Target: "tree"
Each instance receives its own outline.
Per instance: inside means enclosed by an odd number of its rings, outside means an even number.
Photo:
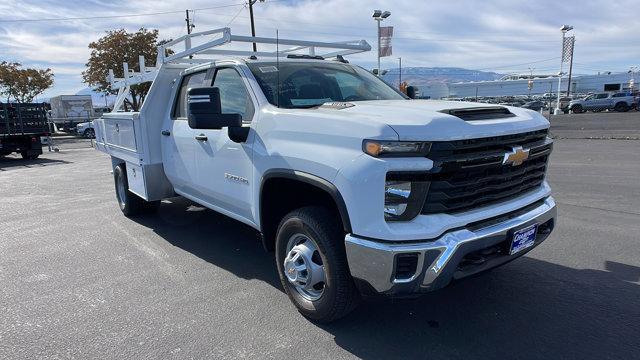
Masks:
[[[408,84],[405,80],[404,82],[400,83],[399,87],[399,91],[405,94],[405,95],[407,94],[407,90]]]
[[[11,63],[4,61],[0,63],[0,94],[7,96],[8,103],[12,97],[18,102],[23,103],[32,101],[34,97],[52,86],[54,75],[49,68],[42,70],[30,68],[22,68],[21,63]]]
[[[115,94],[115,90],[111,89],[107,77],[109,69],[113,69],[116,77],[124,77],[122,63],[127,62],[131,70],[139,71],[139,54],[145,57],[145,66],[154,66],[157,54],[158,38],[158,30],[150,30],[142,28],[132,34],[123,29],[108,31],[106,35],[88,46],[91,50],[90,57],[86,65],[87,69],[83,73],[83,81],[94,87],[99,91]],[[134,111],[138,111],[151,85],[147,83],[131,86],[129,96],[125,101],[125,107],[130,106]]]

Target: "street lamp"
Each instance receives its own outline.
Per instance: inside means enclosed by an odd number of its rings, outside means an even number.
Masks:
[[[572,30],[573,26],[568,25],[564,25],[559,29],[562,33],[561,61],[560,67],[560,71],[558,75],[558,79],[557,100],[556,107],[554,111],[554,115],[559,115],[561,112],[560,106],[561,88],[561,81],[563,74],[564,52],[565,41],[566,33]]]
[[[376,10],[374,10],[372,17],[377,23],[377,28],[378,48],[377,61],[378,65],[377,72],[377,76],[379,77],[381,76],[380,61],[380,49],[381,45],[380,38],[380,22],[389,17],[392,14],[388,11]]]
[[[531,92],[533,85],[533,70],[536,68],[529,67],[530,73],[530,77],[528,81],[529,98],[530,96],[531,98]]]

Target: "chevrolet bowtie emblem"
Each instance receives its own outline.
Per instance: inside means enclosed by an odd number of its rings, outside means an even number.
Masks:
[[[516,166],[521,165],[524,161],[528,159],[529,155],[530,149],[524,149],[519,146],[517,147],[513,147],[511,152],[504,153],[503,165],[509,165]]]

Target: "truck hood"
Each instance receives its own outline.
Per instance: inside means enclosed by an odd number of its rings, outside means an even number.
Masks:
[[[452,101],[423,100],[380,100],[376,101],[361,101],[346,103],[325,104],[315,110],[324,113],[329,116],[334,116],[338,113],[351,120],[374,122],[390,126],[398,135],[399,140],[416,140],[443,141],[505,135],[549,128],[549,123],[540,113],[530,110],[516,107],[500,106],[507,109],[516,116],[492,119],[467,120],[445,113],[447,110],[471,108],[494,108],[498,105]]]

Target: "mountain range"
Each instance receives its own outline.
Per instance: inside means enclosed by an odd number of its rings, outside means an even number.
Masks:
[[[406,81],[408,84],[418,86],[433,83],[449,83],[475,81],[485,81],[498,80],[505,75],[499,73],[453,67],[407,67],[402,69],[402,82]],[[383,76],[383,80],[391,84],[398,84],[399,76],[399,68],[392,68]]]
[[[448,83],[474,81],[484,81],[497,80],[505,75],[499,73],[475,70],[453,67],[404,67],[402,70],[402,81],[415,86],[422,86],[437,83]],[[103,106],[105,103],[105,97],[103,93],[96,92],[92,88],[88,87],[77,92],[76,95],[92,95],[94,106]],[[383,80],[390,84],[397,86],[399,78],[399,68],[392,68],[383,76]],[[113,104],[116,95],[108,95],[106,100],[109,105]]]

